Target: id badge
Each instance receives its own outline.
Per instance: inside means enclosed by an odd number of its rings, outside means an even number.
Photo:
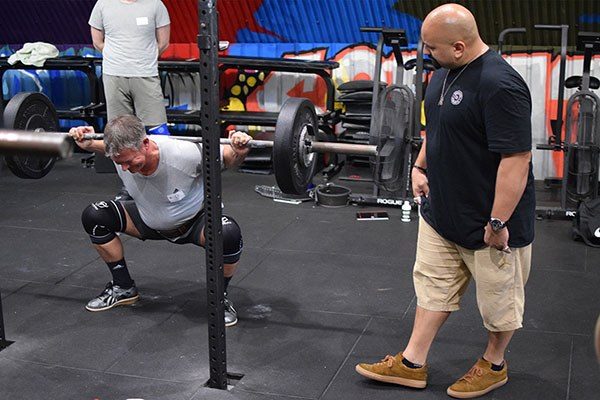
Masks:
[[[171,194],[167,195],[168,200],[172,203],[177,202],[181,200],[185,197],[185,193],[182,191],[178,189],[174,189],[176,190]]]

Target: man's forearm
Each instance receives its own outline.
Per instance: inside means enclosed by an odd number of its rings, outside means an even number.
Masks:
[[[503,221],[508,221],[512,215],[524,192],[527,183],[530,165],[531,156],[531,152],[526,152],[503,156],[498,169],[496,183],[493,208],[490,217],[498,218]]]
[[[104,154],[105,152],[105,146],[103,140],[93,140],[91,146],[86,149],[87,150],[94,152],[98,152]]]
[[[225,168],[231,168],[239,166],[244,160],[245,159],[245,155],[241,155],[237,153],[230,149],[225,148],[223,152],[223,159]]]
[[[105,44],[105,38],[104,31],[91,26],[90,28],[90,32],[94,48],[95,48],[101,52],[102,52]]]
[[[413,165],[415,165],[422,168],[427,168],[426,151],[426,139],[424,138],[419,152],[417,157],[414,162]]]
[[[94,42],[93,44],[96,49],[101,52],[103,52],[104,45],[104,41],[100,42]]]
[[[167,25],[156,29],[156,38],[158,50],[158,54],[159,56],[168,48],[170,41],[170,25]]]
[[[159,56],[163,54],[165,50],[169,47],[169,43],[168,42],[166,43],[159,43],[158,46],[158,54]]]

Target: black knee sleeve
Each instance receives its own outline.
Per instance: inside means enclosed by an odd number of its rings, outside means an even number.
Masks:
[[[110,200],[111,201],[102,201],[94,203],[85,208],[82,214],[82,223],[85,230],[90,236],[92,243],[97,244],[104,244],[109,242],[116,237],[116,232],[123,232],[126,228],[126,221],[124,209],[121,203]]]
[[[238,262],[240,258],[243,246],[243,242],[240,228],[236,221],[232,218],[227,216],[222,216],[223,255],[223,260],[225,264],[232,264]]]

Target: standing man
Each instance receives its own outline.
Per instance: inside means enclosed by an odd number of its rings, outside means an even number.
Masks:
[[[116,164],[118,173],[133,199],[125,201],[109,200],[96,202],[88,206],[82,213],[82,223],[99,255],[107,265],[112,277],[101,294],[88,302],[85,309],[95,312],[108,310],[116,306],[134,304],[139,298],[138,290],[128,271],[122,243],[118,233],[123,233],[144,240],[166,240],[178,244],[190,243],[204,247],[205,243],[204,227],[205,219],[203,204],[204,194],[201,145],[162,136],[148,136],[140,119],[132,115],[124,115],[109,121],[106,126],[103,141],[85,139],[86,134],[94,133],[94,128],[87,126],[72,128],[69,133],[81,148],[105,154]],[[223,215],[222,222],[225,300],[225,326],[231,326],[237,323],[237,313],[232,303],[227,297],[227,288],[238,264],[243,246],[240,228],[233,218]],[[248,153],[250,136],[241,132],[234,132],[230,134],[231,145],[221,146],[221,162],[224,167],[238,166]]]
[[[443,67],[434,74],[425,96],[426,138],[412,171],[413,193],[422,201],[416,258],[413,274],[417,306],[413,329],[408,344],[402,352],[374,364],[357,364],[356,369],[359,374],[375,380],[394,383],[415,388],[424,388],[427,383],[427,356],[433,340],[450,313],[459,309],[459,302],[471,278],[475,281],[477,302],[488,337],[487,347],[473,367],[447,390],[448,395],[458,398],[471,398],[483,395],[505,384],[508,379],[505,351],[516,329],[522,327],[524,307],[524,288],[529,275],[534,227],[535,202],[531,158],[532,135],[530,118],[531,110],[530,92],[520,75],[480,38],[474,17],[465,7],[449,3],[434,9],[425,19],[422,26],[422,38],[426,52]]]
[[[170,29],[170,21],[168,12],[161,0],[98,0],[92,11],[89,22],[94,47],[103,53],[102,76],[107,107],[107,121],[121,115],[134,114],[140,118],[147,129],[166,126],[167,120],[163,94],[158,73],[158,57],[169,47]],[[119,195],[128,200],[128,194],[122,190]]]

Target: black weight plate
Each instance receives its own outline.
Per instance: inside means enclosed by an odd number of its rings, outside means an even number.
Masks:
[[[372,110],[372,105],[373,104],[369,103],[355,102],[357,103],[344,103],[345,109],[345,113],[348,114],[371,114]]]
[[[302,135],[304,130],[311,140],[315,140],[318,129],[316,112],[314,106],[309,100],[300,98],[289,98],[283,105],[279,114],[275,130],[275,137],[273,151],[273,167],[277,183],[282,192],[289,194],[305,194],[308,186],[311,181],[316,169],[316,154],[313,153],[310,157],[305,157],[302,150],[304,145]]]
[[[11,130],[21,130],[34,131],[38,129],[44,131],[54,132],[58,131],[58,119],[55,108],[50,100],[43,93],[29,92],[21,92],[16,95],[10,100],[5,109],[3,114],[4,128]],[[56,160],[56,157],[32,156],[24,156],[5,156],[7,166],[17,177],[28,179],[40,179],[50,172],[53,167]]]
[[[356,92],[347,92],[339,96],[337,100],[344,103],[349,102],[366,102],[371,104],[372,99],[373,95],[372,91],[358,91]]]
[[[354,80],[356,81],[351,81],[343,83],[338,86],[338,90],[341,92],[365,91],[372,91],[374,83],[372,80]],[[384,82],[379,82],[380,88],[383,88],[388,85]]]
[[[378,115],[375,135],[371,137],[376,139],[380,156],[375,158],[374,181],[382,188],[389,191],[395,191],[402,188],[403,180],[410,172],[408,164],[408,155],[410,151],[410,140],[413,134],[410,130],[413,106],[414,106],[414,96],[411,90],[405,86],[388,86],[381,94],[379,100]]]

